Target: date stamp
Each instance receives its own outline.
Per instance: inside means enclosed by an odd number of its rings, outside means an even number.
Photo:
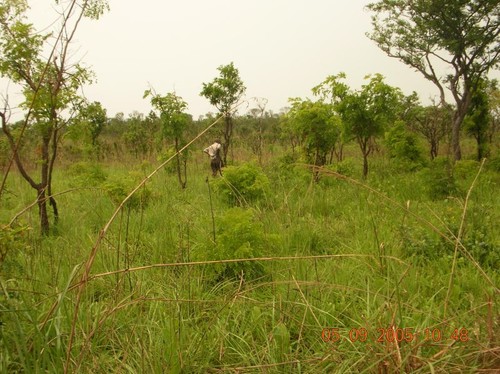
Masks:
[[[337,343],[344,339],[348,339],[352,343],[357,342],[364,343],[368,342],[385,343],[398,343],[405,342],[410,343],[414,342],[427,343],[438,343],[442,341],[453,340],[464,343],[469,341],[469,331],[465,328],[453,328],[448,331],[438,328],[426,328],[419,330],[412,328],[403,328],[395,326],[391,326],[384,328],[376,328],[374,332],[363,327],[359,328],[343,329],[332,327],[324,328],[321,333],[321,339],[326,343]]]

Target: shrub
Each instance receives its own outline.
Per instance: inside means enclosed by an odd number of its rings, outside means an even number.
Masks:
[[[131,177],[123,177],[119,178],[115,177],[106,181],[102,186],[112,201],[116,204],[120,204],[135,187],[137,185]],[[152,192],[145,186],[143,186],[129,199],[126,205],[127,206],[134,209],[146,207],[151,199]]]
[[[391,158],[403,163],[402,166],[407,170],[414,170],[422,166],[423,162],[422,150],[419,147],[417,143],[417,139],[415,135],[407,130],[403,122],[399,121],[385,134],[385,145]]]
[[[500,156],[497,156],[487,160],[486,165],[487,168],[491,170],[496,172],[500,172]]]
[[[236,207],[228,209],[225,213],[217,222],[217,233],[216,238],[217,242],[214,246],[206,247],[203,252],[197,256],[201,260],[219,260],[260,257],[268,241],[261,222],[257,221],[252,210]],[[238,262],[234,263],[228,263],[218,264],[212,267],[214,279],[218,281],[223,279],[239,277],[242,272],[246,279],[258,277],[264,275],[264,270],[263,265],[257,262]]]
[[[75,187],[86,186],[90,186],[94,187],[99,185],[106,180],[107,174],[103,170],[101,166],[95,163],[85,162],[78,162],[71,165],[69,169],[69,173],[73,178],[70,184]]]
[[[424,181],[429,197],[434,200],[442,199],[450,196],[456,194],[458,190],[451,163],[447,158],[441,157],[436,157],[425,171],[424,176]]]
[[[0,269],[3,264],[9,252],[21,250],[27,248],[23,240],[22,240],[29,228],[25,226],[13,227],[5,225],[6,226],[0,226]]]
[[[269,191],[269,180],[260,167],[252,163],[247,163],[239,166],[230,166],[224,169],[224,174],[223,178],[216,179],[215,184],[216,190],[220,192],[226,201],[231,204],[242,205],[246,203],[255,202],[262,199]]]
[[[357,172],[358,171],[355,171],[356,166],[355,162],[351,159],[345,159],[341,161],[340,161],[334,165],[334,171],[335,171],[340,174],[345,176],[350,177],[354,176]]]

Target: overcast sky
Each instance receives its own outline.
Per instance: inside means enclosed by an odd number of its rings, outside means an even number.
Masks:
[[[256,106],[251,97],[267,98],[267,109],[277,112],[286,105],[289,97],[311,97],[311,88],[320,83],[329,75],[345,72],[352,89],[359,88],[367,74],[382,73],[388,83],[401,88],[406,95],[416,90],[424,102],[438,94],[436,88],[398,60],[387,57],[365,34],[371,30],[370,15],[363,7],[371,1],[359,0],[189,0],[177,1],[155,0],[109,0],[111,10],[98,21],[87,20],[79,27],[73,53],[95,72],[98,82],[84,90],[89,100],[102,102],[110,117],[121,111],[127,116],[135,110],[146,114],[150,111],[149,101],[142,98],[144,91],[151,85],[160,94],[174,91],[188,103],[188,110],[195,118],[210,111],[217,112],[200,93],[203,82],[208,83],[218,76],[217,67],[233,62],[247,88],[248,107],[242,107],[240,113]],[[39,26],[48,26],[58,15],[50,11],[51,0],[31,1],[33,17]],[[2,94],[6,92],[5,79],[0,86]]]

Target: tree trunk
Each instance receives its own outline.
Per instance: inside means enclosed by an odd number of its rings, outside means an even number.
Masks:
[[[232,119],[230,115],[226,115],[225,118],[225,128],[224,135],[223,154],[223,164],[227,166],[227,155],[230,147],[232,134],[232,130],[233,126]]]
[[[45,187],[42,186],[38,189],[37,202],[39,208],[39,212],[41,232],[44,235],[48,235],[50,227],[49,222],[47,208],[47,201],[46,196]]]
[[[438,145],[436,140],[434,139],[432,139],[430,143],[430,155],[431,161],[435,159],[437,157],[438,153]]]
[[[48,161],[48,143],[47,139],[50,140],[50,136],[45,136],[43,140],[42,151],[42,156],[43,160],[42,165],[42,183],[36,183],[27,172],[19,156],[18,147],[12,135],[7,126],[7,122],[4,113],[1,114],[2,124],[2,129],[7,138],[13,153],[13,157],[17,167],[23,178],[29,183],[31,187],[37,191],[37,202],[39,210],[41,233],[45,235],[49,233],[50,228],[47,211],[46,198],[47,181]]]
[[[182,176],[181,167],[181,163],[179,151],[179,140],[176,136],[175,141],[176,161],[177,165],[176,165],[178,180],[182,189],[186,188],[186,179],[183,180]],[[185,163],[184,161],[184,176],[186,176]]]
[[[57,224],[59,219],[57,204],[56,200],[53,196],[52,187],[52,178],[55,161],[56,161],[58,145],[58,136],[57,121],[55,118],[54,122],[57,124],[53,128],[51,139],[52,139],[52,153],[48,161],[47,180],[47,193],[49,197],[49,203],[53,210],[54,216],[54,223]]]
[[[463,118],[458,111],[457,111],[454,117],[452,125],[451,142],[452,150],[452,154],[455,161],[461,160],[460,134],[460,128],[463,121]]]
[[[368,156],[370,153],[371,149],[369,144],[370,138],[358,138],[358,142],[360,146],[361,152],[362,150],[363,160],[363,179],[367,179],[369,169],[368,164]]]
[[[369,171],[368,164],[368,154],[365,154],[363,151],[363,179],[367,179],[368,171]]]

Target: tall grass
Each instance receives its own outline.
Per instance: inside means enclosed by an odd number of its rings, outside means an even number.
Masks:
[[[288,172],[277,172],[275,167],[264,168],[272,187],[258,202],[247,202],[240,209],[251,211],[258,231],[256,235],[267,240],[258,257],[247,261],[247,265],[257,264],[264,272],[252,277],[245,272],[215,277],[213,271],[234,258],[219,258],[220,243],[213,242],[212,211],[217,231],[223,221],[231,231],[231,223],[223,220],[231,205],[214,188],[210,197],[205,172],[193,163],[186,190],[179,189],[175,177],[161,170],[141,187],[149,190],[148,201],[121,209],[103,235],[103,229],[118,207],[107,189],[97,186],[60,195],[61,219],[53,235],[40,239],[36,232],[36,210],[26,210],[14,224],[32,227],[23,233],[21,248],[10,241],[1,244],[11,247],[1,266],[0,326],[0,367],[3,372],[133,372],[177,373],[234,372],[298,373],[337,372],[474,372],[498,367],[498,270],[491,261],[478,257],[484,247],[499,254],[498,209],[500,197],[496,189],[500,178],[495,172],[483,170],[471,190],[477,167],[466,172],[461,192],[436,200],[426,194],[427,173],[390,173],[390,165],[374,163],[368,185],[325,170],[318,184],[311,183],[310,172],[305,166],[292,166]],[[32,202],[29,189],[20,183],[1,218],[3,223]],[[154,169],[139,165],[135,168],[102,165],[108,175],[118,180],[131,177],[137,183]],[[73,188],[72,179],[55,178],[58,192]],[[94,250],[95,254],[87,279],[80,277]],[[391,339],[396,333],[418,334],[416,339]]]

